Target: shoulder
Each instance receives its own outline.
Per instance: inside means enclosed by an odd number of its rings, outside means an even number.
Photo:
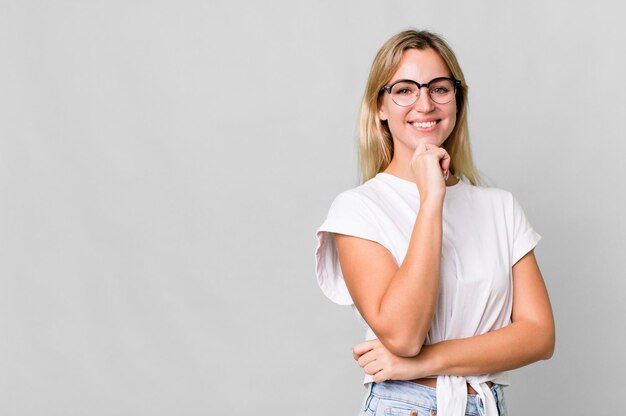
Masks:
[[[512,192],[504,189],[493,187],[475,187],[481,195],[493,205],[502,208],[505,212],[513,214],[517,211],[521,210],[521,207],[518,201]]]
[[[352,189],[341,192],[334,200],[331,205],[326,218],[322,225],[318,228],[317,233],[326,232],[337,233],[355,236],[370,240],[379,242],[383,237],[382,225],[389,216],[385,210],[384,205],[385,195],[380,193],[378,181],[374,178]]]
[[[380,181],[375,177],[356,187],[342,192],[336,196],[331,205],[331,211],[340,211],[349,210],[354,211],[372,209],[377,206],[382,197],[384,199],[384,187],[382,187]]]
[[[342,305],[349,305],[353,303],[344,281],[335,242],[334,234],[343,234],[373,241],[385,246],[386,240],[380,226],[380,218],[376,213],[376,182],[372,183],[371,180],[359,186],[342,192],[332,202],[327,218],[316,231],[318,243],[315,253],[316,263],[316,271],[318,283],[323,292],[333,301]]]
[[[468,201],[478,205],[489,206],[495,208],[499,207],[507,209],[511,209],[515,203],[515,199],[513,195],[510,191],[495,187],[477,186],[465,183],[461,183],[462,191],[458,193],[465,196]]]
[[[489,222],[494,222],[511,227],[516,217],[523,214],[522,208],[513,194],[509,191],[504,189],[493,187],[476,186],[464,184],[461,192],[456,192],[457,198],[452,198],[453,205],[456,207],[455,212],[461,213],[465,216],[469,216],[475,221],[481,220]]]

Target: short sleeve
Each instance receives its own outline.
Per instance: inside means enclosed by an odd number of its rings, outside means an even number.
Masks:
[[[534,248],[540,240],[541,236],[535,232],[518,201],[513,196],[512,199],[513,237],[511,259],[511,266],[518,262],[521,258]]]
[[[382,234],[378,223],[370,207],[364,202],[362,197],[353,191],[346,191],[338,196],[332,204],[326,219],[316,232],[318,244],[315,252],[317,281],[324,294],[335,303],[342,305],[352,305],[353,301],[347,289],[340,265],[335,243],[334,233],[349,235],[377,242],[382,244]]]

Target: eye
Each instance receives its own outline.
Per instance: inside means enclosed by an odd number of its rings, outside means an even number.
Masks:
[[[432,94],[436,94],[440,95],[443,94],[447,94],[451,90],[445,87],[439,86],[431,89],[430,92]]]
[[[452,81],[448,79],[437,79],[432,81],[431,82],[429,88],[429,94],[437,96],[441,96],[453,93],[454,89],[454,85]]]
[[[399,97],[403,97],[413,95],[417,94],[416,93],[416,89],[417,87],[411,83],[404,82],[400,82],[400,83],[395,84],[392,90],[392,94]]]

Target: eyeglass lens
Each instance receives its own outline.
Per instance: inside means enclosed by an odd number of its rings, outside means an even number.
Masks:
[[[415,103],[421,91],[415,83],[406,81],[408,82],[400,82],[394,85],[391,90],[391,97],[394,102],[401,106],[408,106]],[[445,79],[435,80],[430,84],[428,86],[428,92],[432,100],[436,103],[441,104],[445,104],[451,101],[455,95],[455,86],[452,80]]]

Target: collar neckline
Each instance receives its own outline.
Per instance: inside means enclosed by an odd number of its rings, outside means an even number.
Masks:
[[[384,172],[380,172],[375,176],[386,181],[396,183],[400,186],[407,188],[410,188],[418,192],[419,192],[416,184],[412,181],[407,180],[391,174]],[[450,192],[455,192],[459,190],[465,183],[459,179],[455,185],[446,186],[446,195]]]

